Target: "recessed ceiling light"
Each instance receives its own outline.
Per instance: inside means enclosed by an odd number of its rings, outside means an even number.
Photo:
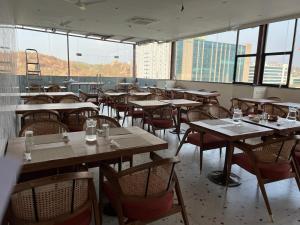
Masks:
[[[225,4],[228,2],[225,0],[224,0],[220,3]]]

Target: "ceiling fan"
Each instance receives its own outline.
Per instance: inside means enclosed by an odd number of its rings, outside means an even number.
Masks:
[[[83,11],[87,9],[87,6],[95,4],[101,3],[107,0],[96,0],[92,1],[80,0],[63,0],[66,2],[73,4],[81,10],[83,10]]]

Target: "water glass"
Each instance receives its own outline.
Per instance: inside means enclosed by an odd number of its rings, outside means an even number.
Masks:
[[[26,131],[25,134],[25,151],[24,153],[26,162],[27,161],[31,161],[32,157],[31,159],[31,151],[34,144],[33,141],[33,131]]]
[[[96,141],[97,137],[96,136],[96,129],[97,121],[93,119],[87,119],[86,124],[86,131],[85,140],[91,142]]]
[[[287,116],[286,119],[292,122],[295,122],[297,119],[298,114],[298,110],[297,109],[293,107],[289,107],[289,111]]]
[[[233,117],[232,118],[235,123],[240,123],[242,116],[242,111],[240,109],[236,108],[235,108],[233,113]]]
[[[104,137],[107,141],[109,138],[109,124],[103,124],[102,127],[104,135]]]

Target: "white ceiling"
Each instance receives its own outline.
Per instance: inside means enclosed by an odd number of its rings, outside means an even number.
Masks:
[[[72,3],[61,0],[14,0],[15,20],[16,24],[22,25],[61,29],[84,34],[91,33],[96,33],[102,35],[107,35],[110,39],[125,40],[137,42],[148,40],[154,40],[167,41],[227,30],[234,28],[253,25],[284,18],[290,18],[300,16],[300,0],[181,0],[100,0],[100,3],[87,6],[85,11],[81,10]],[[127,21],[134,17],[141,17],[155,20],[155,22],[145,25],[136,25]],[[184,11],[180,12],[182,1],[184,5]],[[96,1],[94,0],[81,0],[84,1]],[[130,40],[129,37],[136,37]]]

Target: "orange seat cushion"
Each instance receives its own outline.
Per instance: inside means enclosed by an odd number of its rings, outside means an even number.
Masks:
[[[264,163],[262,162],[257,164],[260,171],[262,178],[266,179],[277,180],[285,179],[289,177],[290,176],[291,166],[289,162],[268,163]],[[253,174],[255,174],[255,172],[250,160],[248,156],[244,153],[237,153],[239,154],[234,154],[232,158],[232,164],[236,164],[238,165],[249,172]]]
[[[138,220],[142,221],[154,219],[159,217],[165,214],[172,208],[173,204],[173,192],[171,191],[162,196],[157,197],[141,198],[126,198],[122,200],[121,205],[122,203],[123,215],[130,220]],[[116,200],[117,196],[111,184],[107,182],[105,182],[103,187],[103,191],[111,202]]]
[[[205,133],[203,139],[203,150],[207,150],[217,148],[224,147],[227,145],[227,141],[224,139],[216,136],[209,133]],[[187,141],[185,142],[198,146],[200,146],[200,134],[197,132],[193,132],[195,133],[190,133],[187,138]]]

